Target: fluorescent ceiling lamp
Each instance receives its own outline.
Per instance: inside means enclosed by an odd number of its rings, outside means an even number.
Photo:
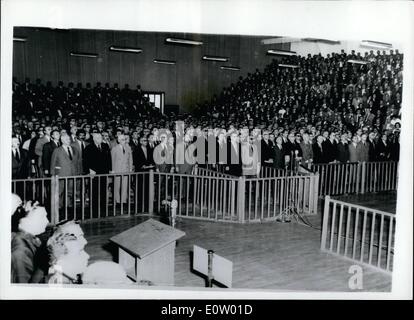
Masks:
[[[340,44],[341,42],[339,41],[326,39],[314,38],[303,38],[302,41],[309,42],[317,42],[329,44]]]
[[[388,43],[381,42],[368,40],[362,40],[361,42],[361,46],[366,47],[382,49],[392,49],[392,44]]]
[[[298,42],[301,40],[297,38],[287,37],[278,37],[274,38],[264,39],[260,42],[265,45],[274,44],[289,43]]]
[[[22,42],[26,42],[27,40],[27,39],[23,37],[19,37],[15,36],[17,37],[13,37],[13,41]]]
[[[203,60],[214,61],[226,62],[230,59],[226,57],[212,56],[208,56],[206,55],[202,57]]]
[[[278,64],[279,67],[294,68],[299,68],[299,66],[297,65],[283,64]]]
[[[272,50],[268,50],[267,53],[273,55],[280,55],[295,56],[297,55],[296,52],[284,50],[280,50],[270,49]]]
[[[356,64],[366,65],[368,62],[361,60],[353,60],[351,59],[346,62]]]
[[[72,52],[70,52],[70,56],[83,57],[93,58],[97,58],[98,56],[98,54],[90,53],[73,52]]]
[[[240,69],[239,67],[231,66],[221,66],[220,69],[225,70],[239,71]]]
[[[113,51],[124,52],[135,53],[139,53],[143,52],[143,50],[139,48],[120,47],[116,46],[111,46],[110,45],[109,50]]]
[[[159,64],[174,65],[177,63],[174,61],[166,60],[158,59],[154,59],[153,62]]]
[[[203,45],[203,42],[201,41],[191,40],[187,39],[171,38],[167,38],[164,40],[168,43],[178,44],[193,45],[197,46],[202,45]]]

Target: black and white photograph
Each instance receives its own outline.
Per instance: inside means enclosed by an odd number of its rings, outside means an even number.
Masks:
[[[341,1],[174,1],[155,1],[70,1],[2,1],[1,166],[1,269],[0,297],[6,299],[89,298],[90,289],[102,289],[101,298],[277,299],[282,298],[377,299],[412,298],[412,257],[413,29],[412,2]],[[248,315],[249,310],[231,310]]]

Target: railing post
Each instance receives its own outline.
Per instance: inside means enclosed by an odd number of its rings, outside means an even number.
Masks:
[[[365,192],[366,173],[366,162],[362,162],[361,165],[361,193],[364,194]],[[370,178],[372,178],[371,176]]]
[[[239,177],[238,182],[238,204],[237,209],[238,215],[238,219],[240,223],[244,223],[245,221],[245,177]]]
[[[148,212],[149,214],[153,214],[154,198],[154,171],[151,169],[149,172],[149,183],[148,202],[149,200],[148,207]]]
[[[395,186],[394,190],[398,190],[398,186],[399,174],[399,162],[394,162],[395,170]]]
[[[51,201],[51,223],[54,225],[58,223],[59,221],[59,177],[60,176],[56,175],[55,176],[51,176],[51,189],[50,193]]]
[[[361,164],[361,162],[358,162],[357,165],[356,175],[355,180],[356,180],[355,193],[359,193],[361,192],[360,181]]]
[[[314,172],[313,177],[314,184],[313,187],[313,195],[312,193],[313,200],[312,198],[313,204],[313,214],[317,214],[318,203],[319,195],[319,174],[317,173],[315,174]]]
[[[323,214],[323,224],[322,228],[321,245],[321,250],[324,251],[325,251],[326,246],[327,230],[328,226],[329,212],[330,196],[329,195],[325,197],[324,209]]]

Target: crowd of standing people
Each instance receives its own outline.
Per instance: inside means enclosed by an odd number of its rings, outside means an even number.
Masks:
[[[138,86],[133,90],[126,86],[120,90],[118,84],[101,86],[99,82],[95,86],[69,83],[66,88],[61,81],[56,88],[49,82],[45,85],[39,80],[32,84],[28,78],[24,83],[13,82],[12,179],[25,179],[30,177],[67,176],[139,171],[152,169],[165,172],[191,173],[194,162],[178,163],[176,155],[177,141],[182,139],[185,150],[197,140],[215,139],[216,153],[225,148],[227,156],[223,171],[236,175],[252,175],[264,165],[281,168],[286,165],[286,156],[298,158],[304,167],[316,163],[399,160],[399,137],[401,128],[402,54],[392,51],[388,52],[367,53],[363,56],[356,52],[335,54],[285,58],[284,62],[296,64],[298,68],[282,68],[275,59],[263,72],[257,71],[224,89],[221,94],[202,106],[197,106],[193,115],[163,115],[149,103]],[[250,146],[249,151],[256,152],[253,168],[243,169],[242,161],[230,162],[231,157],[240,160],[244,152],[241,148],[242,144]],[[194,157],[200,166],[208,163],[220,165],[220,159],[212,155],[211,147],[200,162],[200,156]],[[183,121],[185,128],[183,136],[176,136],[176,120]],[[165,162],[157,163],[154,153],[158,145]],[[365,65],[349,63],[349,58],[365,61]]]

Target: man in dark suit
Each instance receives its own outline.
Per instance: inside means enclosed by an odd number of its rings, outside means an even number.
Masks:
[[[345,163],[349,161],[349,148],[347,140],[347,134],[342,134],[341,137],[341,141],[337,146],[337,160],[342,163]]]
[[[44,173],[45,176],[51,176],[50,171],[50,167],[52,155],[54,150],[60,146],[60,132],[57,130],[53,130],[51,133],[51,141],[43,145],[42,156],[42,161]]]
[[[325,140],[322,145],[323,146],[325,158],[327,163],[333,162],[336,160],[337,156],[337,143],[335,139],[335,133],[333,132],[331,132],[328,139]]]
[[[324,137],[320,135],[317,138],[317,142],[313,144],[313,148],[314,162],[315,164],[322,163],[327,163],[323,146]]]
[[[81,129],[76,131],[76,139],[72,141],[71,146],[75,149],[77,150],[80,155],[81,158],[79,172],[81,172],[81,174],[87,174],[88,172],[87,168],[86,167],[86,161],[84,153],[86,148],[89,143],[85,141],[85,139],[86,135],[84,130],[82,129]]]
[[[12,141],[12,179],[26,179],[29,177],[30,167],[30,163],[28,153],[26,150],[20,148],[20,143],[18,138],[13,136]]]
[[[260,149],[261,155],[261,163],[264,165],[272,165],[273,154],[273,150],[274,146],[273,142],[269,140],[269,133],[268,131],[264,131],[263,136],[263,138],[261,142],[261,151]]]
[[[295,132],[291,131],[288,136],[288,140],[283,146],[285,152],[285,156],[289,156],[290,161],[289,166],[289,168],[293,169],[295,167],[296,163],[296,158],[301,158],[302,156],[302,150],[299,143],[296,142],[295,137]]]
[[[38,161],[37,162],[40,169],[39,173],[42,174],[43,174],[44,171],[42,163],[42,153],[44,144],[50,142],[50,134],[52,130],[51,126],[46,126],[44,129],[44,135],[36,141],[35,152]]]
[[[388,141],[388,137],[387,134],[383,134],[380,141],[378,143],[377,148],[378,160],[381,161],[385,161],[389,160],[390,156],[390,145]]]
[[[101,133],[93,133],[93,142],[86,147],[84,156],[85,158],[85,164],[87,173],[91,175],[99,174],[109,174],[112,166],[111,161],[111,155],[109,146],[107,143],[103,143]],[[100,208],[103,212],[106,208],[106,195],[108,191],[107,188],[107,176],[92,177],[92,208],[93,212],[97,212],[99,208],[99,203],[101,204]]]
[[[375,138],[376,137],[376,133],[374,132],[370,132],[368,137],[369,151],[369,161],[378,161],[378,149],[377,151],[378,146],[377,142]]]
[[[130,142],[130,146],[132,150],[132,151],[134,155],[135,150],[139,147],[140,147],[140,139],[137,131],[136,130],[132,132],[132,136]]]
[[[227,144],[228,149],[227,150],[227,163],[226,170],[228,174],[236,176],[241,176],[242,172],[242,166],[241,151],[238,133],[237,132],[233,132],[230,137],[230,140]]]
[[[279,135],[276,139],[276,144],[273,149],[273,167],[277,169],[285,169],[285,152],[283,148],[283,138],[280,136]]]
[[[147,137],[141,137],[139,141],[140,145],[137,147],[133,149],[133,161],[136,173],[138,171],[147,171],[154,167],[154,165],[150,148],[148,146],[148,141]]]
[[[103,143],[102,139],[102,135],[99,133],[93,133],[93,143],[86,146],[85,151],[85,162],[88,174],[109,174],[112,166],[111,161],[111,156],[110,152],[109,145],[105,143]]]
[[[367,133],[366,135],[365,133],[361,135],[361,140],[358,145],[357,152],[358,161],[363,162],[368,162],[369,160],[369,148],[370,148],[369,144],[367,140]]]

